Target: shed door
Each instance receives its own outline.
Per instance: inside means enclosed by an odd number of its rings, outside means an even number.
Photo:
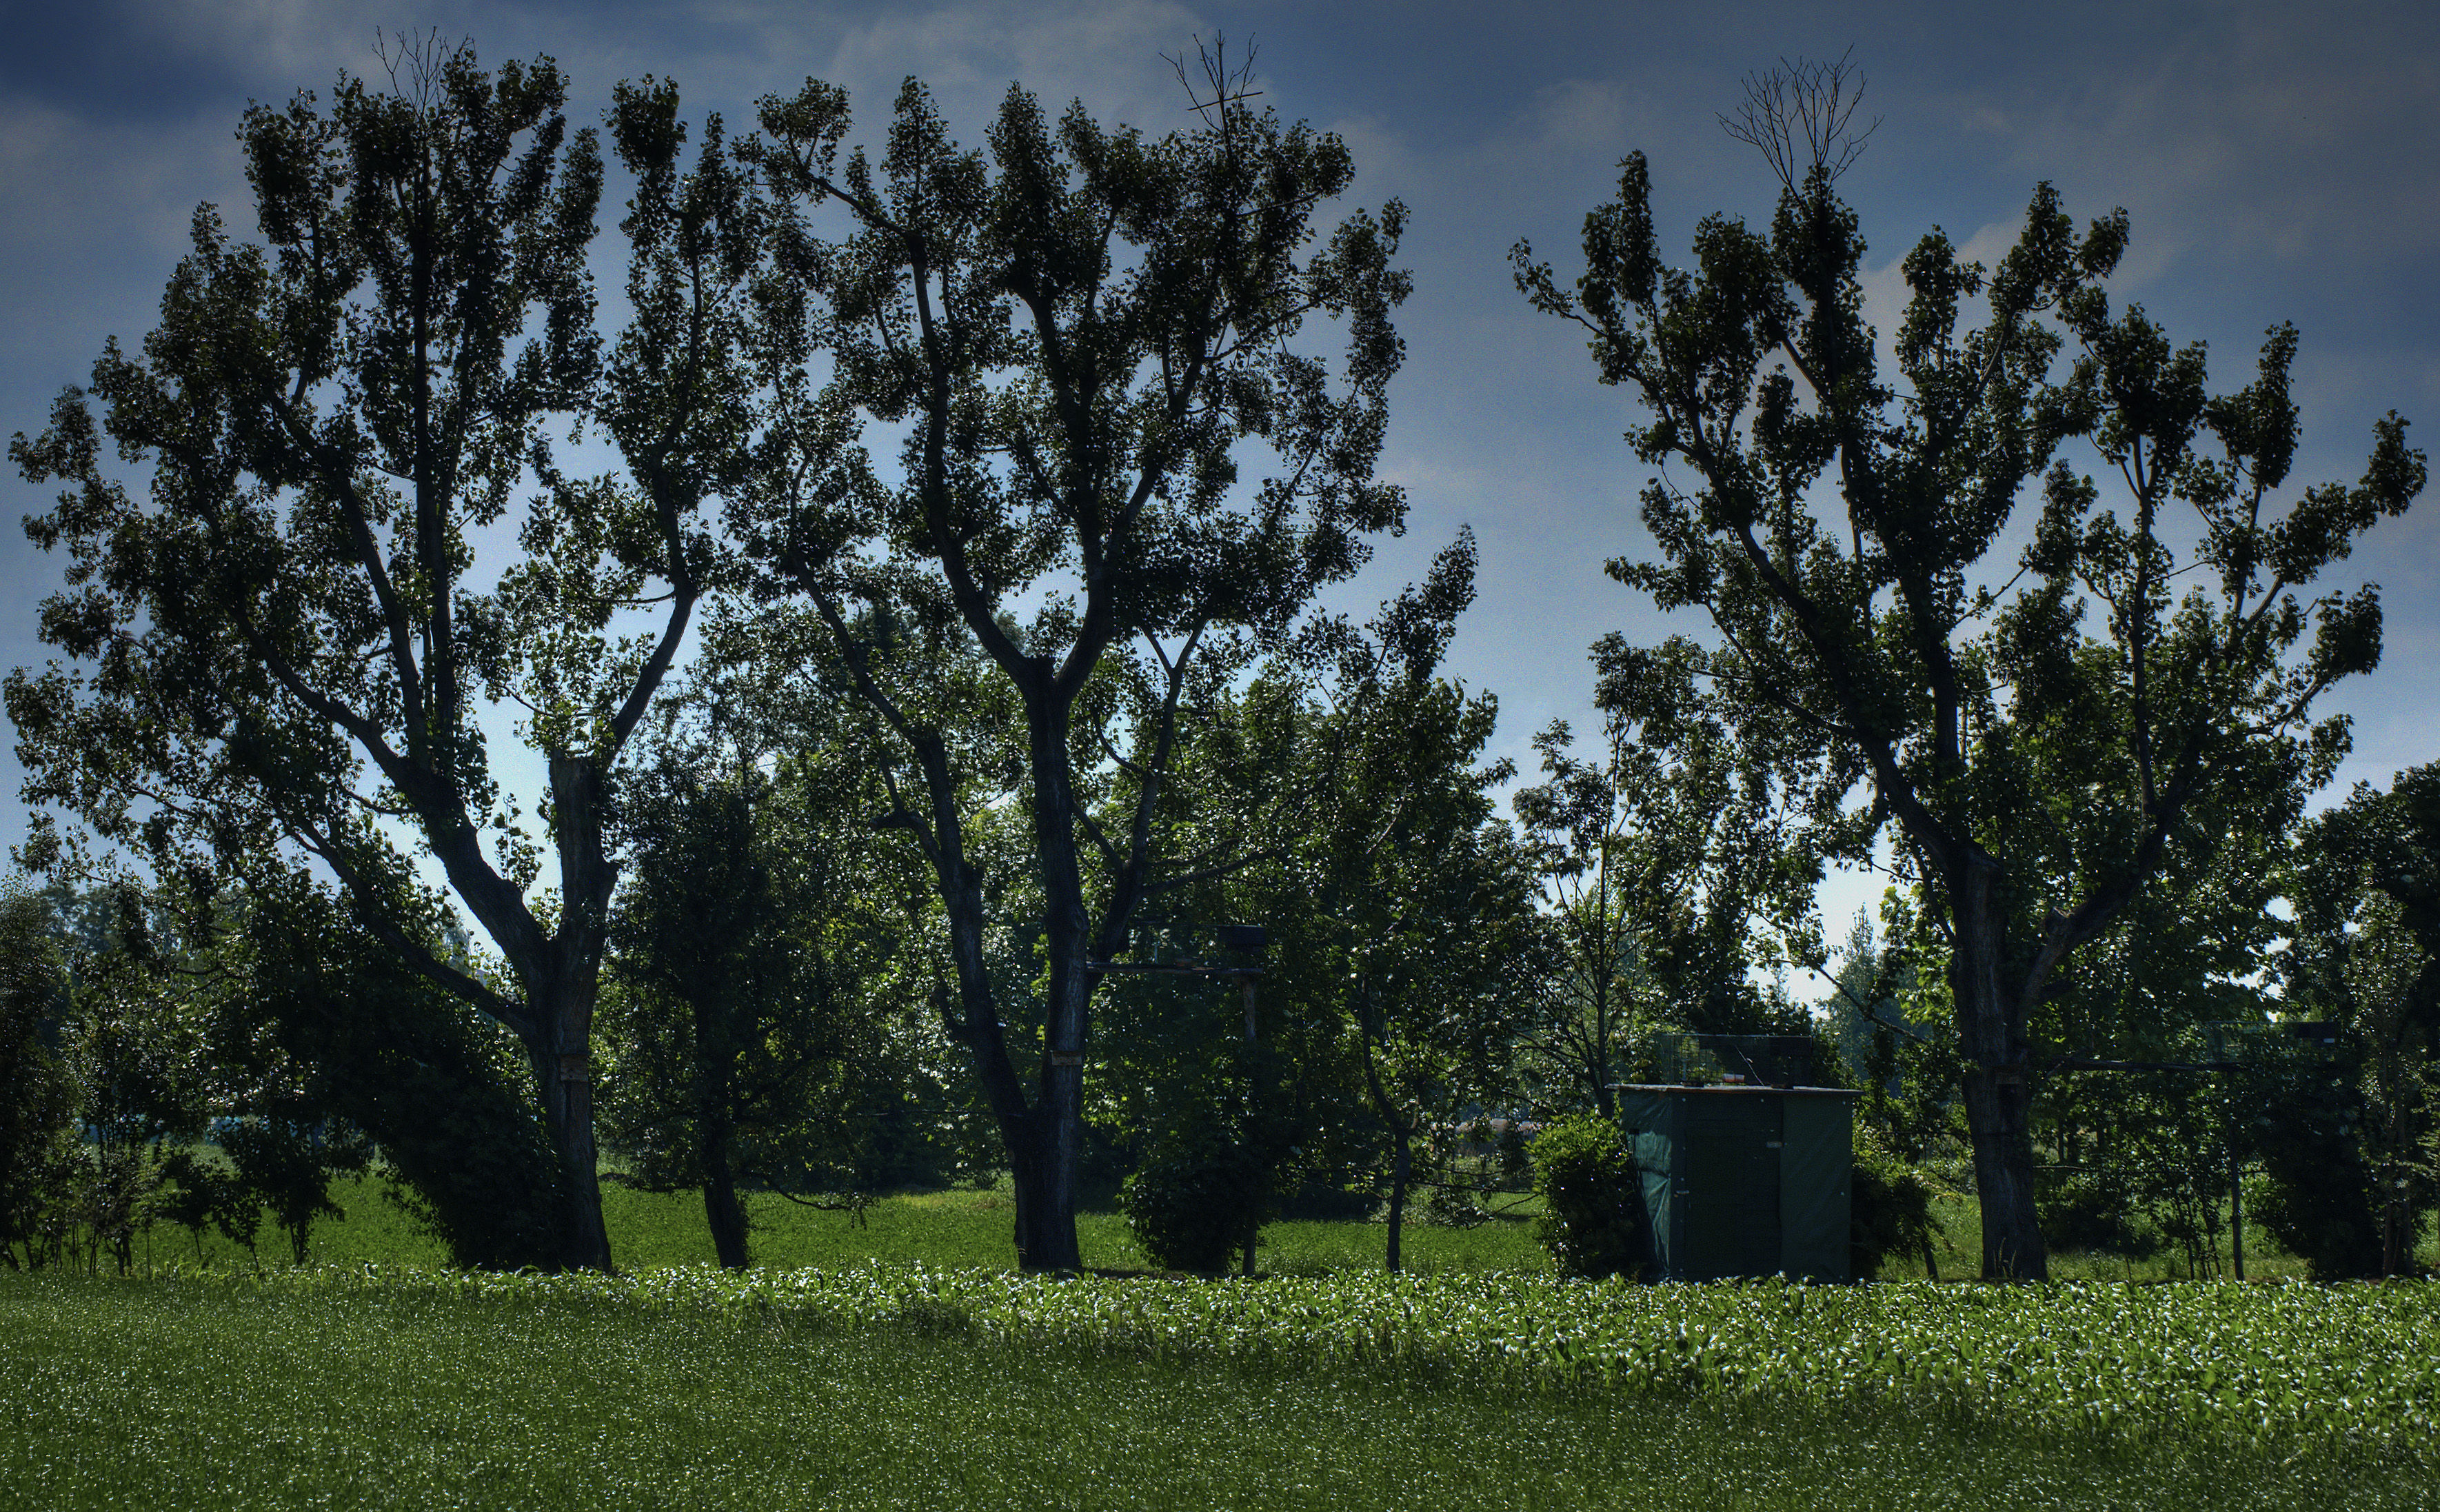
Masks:
[[[1785,1099],[1768,1094],[1727,1093],[1686,1098],[1685,1257],[1679,1273],[1691,1280],[1773,1274],[1782,1269],[1780,1177]]]

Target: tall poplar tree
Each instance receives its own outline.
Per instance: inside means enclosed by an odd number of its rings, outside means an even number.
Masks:
[[[2035,1212],[2030,1016],[2056,973],[2161,878],[2172,849],[2210,847],[2227,824],[2284,822],[2346,749],[2345,719],[2311,716],[2328,686],[2377,664],[2381,619],[2377,590],[2303,595],[2377,519],[2401,513],[2424,484],[2425,466],[2395,413],[2379,422],[2362,481],[2286,492],[2299,430],[2288,387],[2294,330],[2272,330],[2251,386],[2213,395],[2200,346],[2179,348],[2135,305],[2115,312],[2103,287],[2129,236],[2123,211],[2076,231],[2049,184],[2036,188],[2017,243],[1992,269],[1966,260],[1934,229],[1901,262],[1911,295],[1885,373],[1863,309],[1863,235],[1837,183],[1861,149],[1853,76],[1842,62],[1757,78],[1730,131],[1763,151],[1781,187],[1767,233],[1716,213],[1696,227],[1692,270],[1662,262],[1642,154],[1624,159],[1617,197],[1586,218],[1585,272],[1570,295],[1521,243],[1514,255],[1521,293],[1586,332],[1602,382],[1625,387],[1651,418],[1629,433],[1638,458],[1662,470],[1642,497],[1660,560],[1612,562],[1611,574],[1666,607],[1704,610],[1717,637],[1704,670],[1726,718],[1801,722],[1815,743],[1785,759],[1827,816],[1859,784],[1871,792],[1870,821],[1848,839],[1889,832],[1946,940],[1989,1276],[2040,1278],[2048,1264]],[[2117,491],[2117,508],[2063,448],[2077,441]],[[2030,544],[2003,556],[2000,542],[2031,513]]]
[[[1029,1269],[1076,1266],[1075,1199],[1094,965],[1124,951],[1138,909],[1175,865],[1155,821],[1175,753],[1180,713],[1280,639],[1315,594],[1365,562],[1367,535],[1401,526],[1404,494],[1372,477],[1386,423],[1386,389],[1404,354],[1389,317],[1408,286],[1392,263],[1405,212],[1352,213],[1317,244],[1319,207],[1352,185],[1353,158],[1339,138],[1255,111],[1245,80],[1212,60],[1195,85],[1193,126],[1157,139],[1099,124],[1078,104],[1051,122],[1032,96],[1013,87],[989,132],[989,153],[960,149],[916,81],[901,92],[880,162],[838,154],[850,122],[845,94],[820,82],[764,104],[762,167],[784,219],[772,237],[762,351],[777,411],[740,531],[770,569],[766,589],[811,603],[832,634],[832,655],[888,742],[895,800],[887,820],[910,835],[933,868],[947,917],[956,978],[944,1022],[968,1052],[1007,1148],[1016,1191],[1016,1250]],[[1026,819],[1032,873],[1014,894],[980,864],[971,842],[983,805],[1005,796]],[[1008,992],[990,969],[995,898],[1039,896],[1032,986]],[[901,428],[897,467],[877,475],[853,442],[868,422]],[[1336,366],[1298,345],[1301,331],[1324,320],[1341,327],[1346,353]],[[978,649],[986,682],[945,675]],[[1265,452],[1274,465],[1258,482],[1242,476]]]
[[[713,120],[691,172],[673,85],[621,86],[609,119],[617,153],[637,183],[625,221],[633,321],[605,352],[587,261],[604,171],[594,132],[567,129],[565,80],[549,59],[483,71],[471,47],[402,38],[385,88],[343,73],[326,108],[312,94],[247,111],[240,130],[260,241],[240,241],[206,204],[139,353],[109,344],[87,389],[65,391],[42,435],[10,447],[26,477],[66,484],[54,512],[27,522],[35,542],[68,553],[68,588],[45,603],[41,633],[71,661],[9,679],[29,802],[63,807],[200,897],[274,852],[313,856],[351,889],[369,926],[417,969],[520,1036],[565,1178],[565,1263],[606,1268],[589,1083],[591,1026],[615,866],[602,843],[614,765],[672,663],[714,558],[698,506],[739,468],[745,423],[733,365],[739,293],[754,254],[752,196]],[[388,907],[420,856],[431,858],[506,963],[506,985],[444,958]],[[493,744],[510,719],[547,774],[539,843],[525,832]],[[562,471],[549,438],[597,421],[625,455],[624,473],[586,479]],[[150,484],[134,488],[104,460],[104,435]]]

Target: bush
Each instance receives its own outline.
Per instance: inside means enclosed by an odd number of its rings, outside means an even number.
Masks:
[[[255,958],[253,990],[241,1001],[256,1031],[311,1071],[315,1110],[363,1130],[381,1150],[388,1197],[449,1247],[453,1266],[488,1269],[557,1269],[568,1251],[561,1170],[534,1105],[538,1101],[524,1053],[507,1032],[436,988],[372,937],[350,904],[300,884],[255,890],[244,921]]]
[[[1158,1268],[1214,1274],[1228,1269],[1231,1253],[1243,1245],[1248,1226],[1264,1215],[1264,1185],[1240,1144],[1213,1123],[1199,1123],[1163,1132],[1120,1189],[1119,1204],[1139,1244]]]
[[[2367,1111],[2360,1089],[2360,1071],[2352,1055],[2338,1064],[2322,1064],[2264,1047],[2248,1049],[2246,1072],[2232,1079],[2231,1096],[2240,1110],[2239,1154],[2263,1169],[2267,1189],[2250,1215],[2285,1249],[2307,1262],[2313,1280],[2325,1282],[2379,1276],[2383,1251],[2371,1197],[2373,1178],[2361,1137]]]
[[[1887,1256],[1923,1254],[1929,1250],[1934,1230],[1930,1208],[1932,1186],[1917,1169],[1886,1151],[1867,1134],[1856,1148],[1851,1181],[1850,1275],[1859,1282],[1874,1279]]]
[[[2037,1210],[2046,1242],[2055,1251],[2090,1251],[2144,1261],[2162,1249],[2161,1237],[2141,1225],[2137,1196],[2123,1176],[2108,1169],[2055,1173],[2046,1178],[2037,1190]]]
[[[1425,1221],[1436,1226],[1462,1229],[1472,1229],[1489,1221],[1491,1215],[1480,1204],[1472,1188],[1457,1182],[1444,1179],[1432,1186],[1425,1210]]]
[[[1640,1273],[1644,1258],[1643,1216],[1633,1155],[1621,1129],[1609,1120],[1579,1114],[1549,1125],[1533,1143],[1534,1188],[1545,1204],[1546,1215],[1537,1222],[1536,1234],[1562,1274],[1589,1277]]]

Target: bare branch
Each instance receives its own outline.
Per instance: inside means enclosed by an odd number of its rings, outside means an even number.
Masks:
[[[1795,192],[1818,172],[1833,183],[1854,164],[1881,120],[1877,117],[1858,131],[1853,121],[1867,82],[1851,63],[1853,47],[1834,62],[1785,59],[1770,71],[1748,76],[1745,100],[1733,114],[1717,117],[1727,134],[1759,150],[1785,189]]]

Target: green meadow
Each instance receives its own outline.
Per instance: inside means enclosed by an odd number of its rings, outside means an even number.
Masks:
[[[755,1264],[772,1268],[835,1267],[873,1260],[918,1261],[937,1266],[1005,1269],[1014,1265],[1012,1197],[1000,1186],[904,1194],[879,1198],[857,1215],[802,1206],[767,1192],[746,1194]],[[346,1218],[317,1222],[311,1233],[311,1260],[317,1264],[443,1266],[447,1251],[386,1197],[378,1177],[336,1179],[330,1189]],[[603,1186],[604,1214],[619,1266],[632,1269],[710,1263],[716,1258],[698,1196],[643,1192],[614,1181]],[[1404,1264],[1419,1272],[1541,1269],[1546,1258],[1532,1235],[1530,1197],[1513,1214],[1467,1230],[1409,1223],[1403,1232]],[[1257,1263],[1264,1271],[1297,1274],[1381,1266],[1385,1252],[1386,1226],[1360,1222],[1278,1222],[1263,1229]],[[173,1225],[154,1224],[138,1246],[138,1259],[157,1266],[175,1260],[218,1267],[284,1263],[286,1239],[266,1221],[252,1251],[207,1229],[200,1237]],[[1119,1215],[1103,1212],[1079,1215],[1079,1239],[1087,1268],[1139,1270],[1150,1266]]]

